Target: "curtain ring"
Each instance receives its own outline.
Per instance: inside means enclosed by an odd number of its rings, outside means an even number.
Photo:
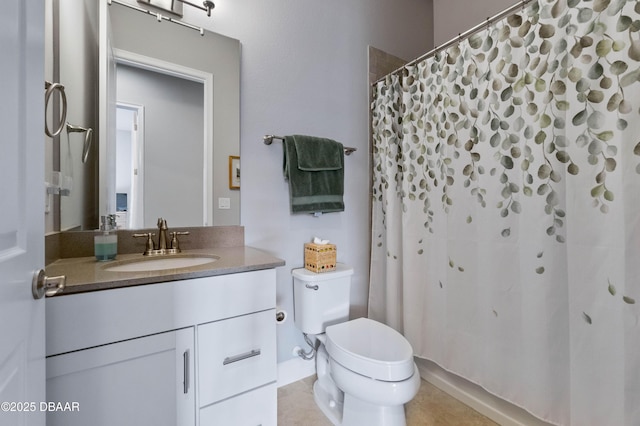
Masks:
[[[406,78],[409,76],[409,72],[408,68],[405,67],[404,66],[400,75],[400,84],[403,85]]]

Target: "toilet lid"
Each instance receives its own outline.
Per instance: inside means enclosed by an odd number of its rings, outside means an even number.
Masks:
[[[401,381],[410,377],[414,373],[413,350],[408,341],[399,333],[390,327],[378,322],[365,318],[359,318],[354,320],[326,327],[326,349],[332,359],[347,368],[361,375],[384,381]]]

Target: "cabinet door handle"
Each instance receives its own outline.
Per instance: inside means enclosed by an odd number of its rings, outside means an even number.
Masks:
[[[183,394],[187,394],[189,390],[189,375],[190,377],[189,370],[189,349],[187,349],[183,354]]]
[[[237,362],[246,359],[253,357],[258,356],[262,353],[260,349],[255,349],[248,352],[241,354],[235,356],[227,357],[223,360],[223,365],[225,365]]]

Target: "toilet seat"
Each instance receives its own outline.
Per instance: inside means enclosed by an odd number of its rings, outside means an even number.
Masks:
[[[414,374],[413,350],[408,341],[399,333],[390,327],[378,322],[365,318],[359,318],[354,320],[326,327],[326,340],[325,347],[331,358],[346,368],[364,376],[378,380],[394,382],[405,380]]]

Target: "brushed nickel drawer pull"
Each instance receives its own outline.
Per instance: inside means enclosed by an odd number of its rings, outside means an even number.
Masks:
[[[262,353],[260,349],[255,349],[248,352],[230,357],[226,357],[223,362],[223,365],[227,365],[233,363],[246,359],[253,357],[258,356]]]
[[[183,392],[184,394],[188,394],[190,385],[189,380],[190,375],[189,366],[190,362],[189,357],[189,349],[187,349],[183,354]]]

